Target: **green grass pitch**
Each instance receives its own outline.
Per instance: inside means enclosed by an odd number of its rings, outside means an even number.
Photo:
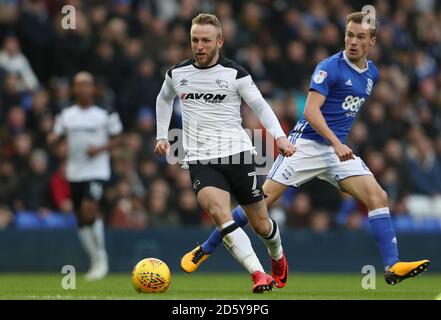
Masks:
[[[61,284],[64,274],[18,274],[0,273],[0,299],[79,299],[83,300],[132,299],[200,300],[205,299],[254,300],[263,299],[292,300],[299,300],[374,299],[413,299],[434,300],[441,292],[441,275],[428,272],[415,278],[408,279],[395,286],[387,285],[381,276],[377,276],[376,289],[364,290],[361,285],[363,274],[302,274],[296,273],[290,274],[288,285],[283,289],[276,289],[272,292],[261,294],[251,294],[251,279],[247,274],[227,273],[196,273],[187,275],[180,273],[172,274],[171,286],[167,292],[162,294],[138,294],[133,288],[131,283],[130,274],[112,274],[103,280],[96,282],[88,282],[84,281],[81,274],[77,275],[75,290],[63,290]]]

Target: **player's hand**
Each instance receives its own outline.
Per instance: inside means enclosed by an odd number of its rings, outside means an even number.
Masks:
[[[338,144],[333,146],[334,151],[339,158],[341,162],[347,161],[348,160],[355,159],[355,155],[354,157],[353,152],[347,145],[340,143]]]
[[[92,146],[87,149],[87,153],[89,157],[93,157],[100,153],[101,151],[102,153],[102,148],[94,146]]]
[[[48,145],[52,145],[56,142],[58,141],[59,137],[58,135],[52,132],[50,133],[49,134],[46,139]]]
[[[170,146],[169,142],[165,139],[159,139],[155,147],[154,152],[156,154],[159,156],[164,156],[168,154],[170,150]]]
[[[294,145],[285,137],[283,136],[284,137],[279,137],[276,141],[277,147],[280,154],[284,156],[289,157],[293,155],[295,153],[296,149]]]

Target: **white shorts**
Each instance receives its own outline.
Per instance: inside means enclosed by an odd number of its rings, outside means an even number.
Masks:
[[[338,182],[348,177],[364,175],[373,175],[361,158],[357,157],[351,160],[341,162],[335,153],[332,147],[312,140],[299,138],[295,141],[290,137],[297,149],[294,155],[290,157],[286,157],[279,155],[268,174],[267,178],[285,185],[297,187],[306,182],[316,177],[326,181],[340,189]]]

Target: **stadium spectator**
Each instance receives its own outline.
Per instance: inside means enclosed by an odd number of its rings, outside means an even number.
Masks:
[[[180,193],[178,197],[177,211],[180,217],[180,221],[183,226],[198,226],[201,224],[201,220],[202,212],[197,202],[196,198],[192,189],[183,189]]]
[[[10,158],[16,172],[21,173],[28,170],[29,166],[29,161],[32,151],[33,147],[33,143],[32,138],[30,134],[25,132],[16,134],[13,138],[13,154]]]
[[[17,176],[17,173],[11,161],[10,160],[2,159],[0,162],[0,208],[4,208],[4,210],[9,210],[6,208],[12,208],[13,204],[12,200],[17,191],[19,184],[19,180]]]
[[[409,146],[407,151],[408,163],[408,169],[410,174],[412,189],[412,193],[407,200],[407,206],[410,214],[418,218],[430,216],[441,218],[441,164],[440,160],[436,154],[430,141],[427,137],[421,137],[417,142]]]
[[[162,179],[158,179],[152,183],[149,194],[147,195],[146,204],[147,212],[148,214],[149,226],[154,227],[175,227],[179,226],[180,222],[179,217],[177,213],[174,209],[170,207],[169,202],[169,197],[170,191],[168,185],[166,181]]]
[[[425,137],[423,137],[408,147],[407,152],[409,171],[411,175],[412,193],[417,194],[421,194],[429,196],[434,195],[441,195],[441,167],[440,160],[437,156],[429,139]]]
[[[332,226],[331,223],[331,218],[327,210],[323,210],[319,209],[317,210],[316,210],[311,214],[309,223],[311,230],[320,233],[322,233],[330,230]]]
[[[33,150],[29,160],[29,170],[19,172],[20,180],[18,189],[14,198],[14,208],[16,211],[25,210],[31,210],[36,212],[39,214],[44,214],[49,212],[51,207],[49,193],[49,183],[50,177],[47,172],[48,162],[48,155],[44,150],[38,149]]]
[[[1,86],[1,93],[0,93],[2,108],[3,108],[2,113],[3,117],[7,113],[12,106],[22,105],[24,99],[24,95],[20,92],[19,83],[19,76],[15,73],[7,73],[3,78],[3,82]]]
[[[39,82],[29,63],[29,62],[25,55],[22,54],[19,41],[15,36],[7,36],[4,41],[2,50],[0,50],[0,66],[10,73],[16,73],[19,77],[19,84],[18,89],[20,92],[31,91],[36,90],[39,84]]]
[[[159,169],[157,164],[151,158],[147,157],[143,157],[139,162],[138,166],[138,170],[140,174],[140,178],[144,187],[144,188],[148,188],[154,179],[159,175],[158,171]]]
[[[53,206],[54,210],[69,214],[73,213],[73,204],[71,198],[71,192],[69,184],[66,178],[66,162],[62,162],[57,170],[52,175],[49,182],[49,191]]]
[[[310,197],[305,193],[301,192],[296,194],[295,198],[292,201],[290,209],[289,207],[288,222],[289,227],[302,228],[308,227],[309,223],[310,215],[311,215],[312,207]]]
[[[143,203],[143,198],[134,195],[130,184],[127,180],[120,180],[115,187],[115,192],[117,196],[113,201],[112,209],[109,225],[116,228],[125,229],[145,229],[149,224],[147,213]]]
[[[10,226],[14,219],[14,216],[11,210],[5,207],[0,207],[0,230],[6,229],[9,225]]]

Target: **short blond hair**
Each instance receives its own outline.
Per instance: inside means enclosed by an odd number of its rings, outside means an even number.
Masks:
[[[192,26],[195,25],[202,25],[207,24],[212,25],[218,29],[218,38],[222,37],[222,28],[221,23],[217,17],[215,15],[207,13],[201,13],[192,19]]]

